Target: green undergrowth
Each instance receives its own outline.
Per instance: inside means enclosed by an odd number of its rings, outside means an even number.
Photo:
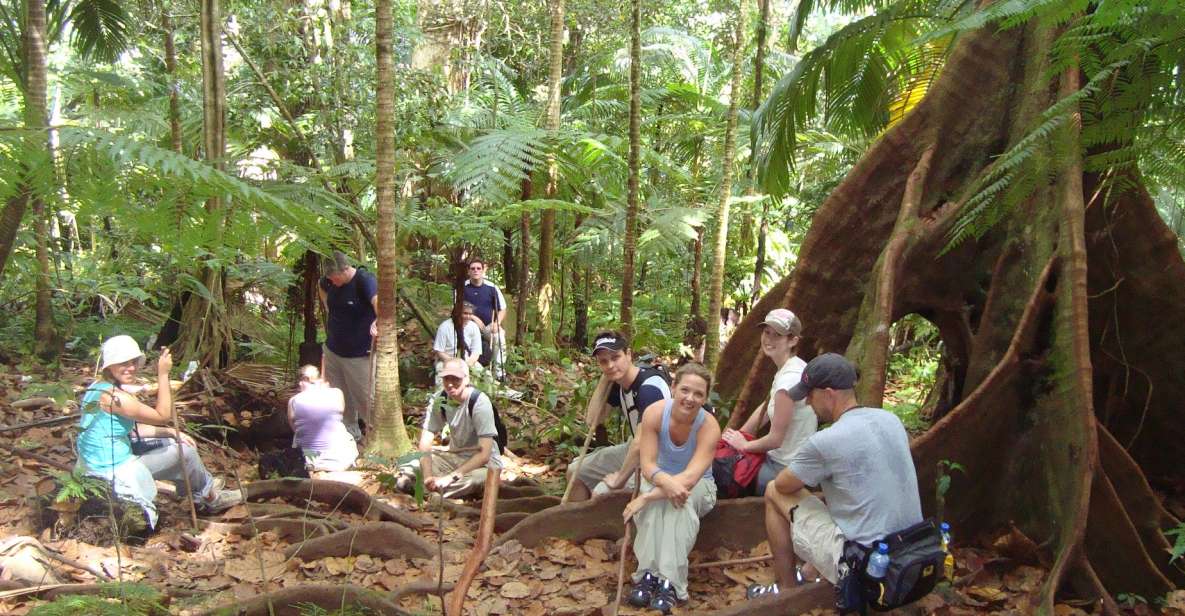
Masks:
[[[29,616],[76,616],[80,615],[95,616],[154,616],[167,614],[165,595],[149,585],[134,583],[110,583],[101,586],[99,592],[89,595],[67,595],[59,597],[51,602],[35,607],[29,612]]]

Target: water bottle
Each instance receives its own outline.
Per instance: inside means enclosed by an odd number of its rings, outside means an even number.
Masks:
[[[951,539],[950,525],[944,521],[940,526],[941,538],[941,544],[942,548],[945,553],[944,562],[944,576],[949,580],[954,580],[955,564],[953,554],[950,547]]]
[[[876,550],[869,559],[866,569],[867,576],[874,579],[883,579],[887,573],[890,562],[890,557],[888,553],[888,544],[881,542],[876,545]]]
[[[187,381],[196,371],[199,363],[195,360],[190,360],[187,366],[181,377],[181,381]]]

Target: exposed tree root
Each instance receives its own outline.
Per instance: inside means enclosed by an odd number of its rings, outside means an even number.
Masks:
[[[499,537],[495,545],[515,539],[527,547],[536,547],[550,538],[558,538],[578,543],[593,538],[616,540],[624,535],[621,513],[630,496],[629,492],[619,491],[587,501],[559,505],[528,515]],[[694,549],[701,552],[710,552],[720,547],[736,550],[750,549],[766,539],[764,521],[764,500],[758,496],[749,498],[721,500],[702,520]],[[501,519],[514,513],[497,516]]]
[[[496,533],[502,534],[507,532],[532,514],[525,512],[510,512],[496,515],[494,527]]]
[[[764,616],[791,616],[805,613],[818,609],[834,609],[835,597],[833,586],[825,582],[804,585],[796,588],[784,589],[778,594],[765,596],[751,601],[737,603],[720,610],[695,612],[693,616],[751,616],[757,614]]]
[[[426,594],[442,597],[453,590],[454,586],[453,582],[444,582],[442,585],[437,579],[420,579],[401,586],[392,592],[389,599],[393,603],[397,603],[403,598],[415,595]]]
[[[353,585],[303,584],[256,596],[243,601],[209,610],[201,616],[301,616],[300,604],[311,604],[331,612],[346,607],[362,607],[379,616],[408,616],[408,612],[401,609],[383,594]]]
[[[497,514],[514,513],[534,513],[560,504],[560,498],[548,495],[535,496],[515,498],[499,499],[497,503]],[[466,505],[449,503],[445,505],[456,514],[460,516],[476,518],[480,517],[480,509]],[[509,486],[501,486],[501,490]]]
[[[525,484],[521,485],[509,484],[504,484],[499,487],[500,493],[508,499],[518,499],[544,496],[546,493],[542,487],[534,484]]]
[[[245,537],[251,537],[257,532],[274,532],[289,543],[295,543],[331,534],[339,530],[338,526],[324,520],[310,519],[278,518],[262,518],[254,520],[254,523],[246,522],[238,526],[237,533]]]
[[[414,532],[398,523],[381,522],[370,522],[293,544],[285,552],[286,557],[297,556],[307,561],[327,557],[344,557],[364,554],[385,559],[396,558],[431,558],[435,556],[435,548]]]
[[[552,537],[578,542],[594,538],[617,540],[625,531],[621,513],[630,498],[629,492],[613,492],[613,493],[585,501],[560,505],[532,514],[504,534],[500,535],[494,542],[495,547],[511,540],[516,540],[526,547],[535,547]]]
[[[357,487],[346,483],[328,480],[288,478],[253,482],[244,486],[249,500],[260,501],[278,497],[300,501],[312,500],[362,515],[368,519],[395,522],[413,529],[421,529],[431,526],[431,522],[423,519],[416,515],[376,499]]]

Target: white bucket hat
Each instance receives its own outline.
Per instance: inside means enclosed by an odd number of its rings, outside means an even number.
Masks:
[[[123,363],[138,358],[137,368],[142,367],[145,361],[145,357],[138,344],[130,335],[119,335],[108,339],[101,345],[101,363],[100,370],[104,370],[111,366]]]

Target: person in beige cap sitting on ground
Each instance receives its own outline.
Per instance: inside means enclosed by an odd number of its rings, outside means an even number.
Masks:
[[[157,364],[158,387],[156,405],[149,407],[123,388],[133,386],[146,360],[136,341],[129,336],[122,335],[109,338],[101,347],[101,377],[88,387],[81,400],[80,434],[76,443],[78,472],[111,481],[116,495],[141,505],[152,529],[156,527],[158,516],[154,501],[157,491],[154,479],[174,482],[180,494],[185,492],[186,475],[199,513],[212,514],[220,512],[241,501],[239,490],[221,490],[222,481],[211,476],[202,462],[192,438],[167,426],[172,421],[174,410],[169,380],[172,358],[168,348],[163,350]]]
[[[723,440],[740,452],[767,453],[756,479],[756,495],[764,495],[767,486],[787,464],[800,445],[816,432],[818,423],[814,411],[803,401],[794,402],[787,392],[800,381],[806,362],[796,355],[803,327],[800,319],[788,309],[780,308],[770,311],[762,323],[761,348],[764,354],[771,359],[777,368],[767,401],[750,415],[740,431],[727,429],[722,436]],[[766,435],[750,441],[742,432],[755,436],[768,420],[770,427]]]
[[[414,486],[416,465],[421,468],[425,487],[447,498],[457,498],[478,493],[483,489],[487,467],[491,462],[500,468],[500,449],[496,440],[498,435],[492,402],[488,396],[471,385],[469,381],[469,367],[463,359],[453,357],[445,361],[440,372],[443,382],[443,390],[430,397],[417,449],[424,454],[420,459],[402,467],[396,485],[401,491],[410,492]],[[434,439],[447,427],[449,431],[448,452],[433,451]]]

